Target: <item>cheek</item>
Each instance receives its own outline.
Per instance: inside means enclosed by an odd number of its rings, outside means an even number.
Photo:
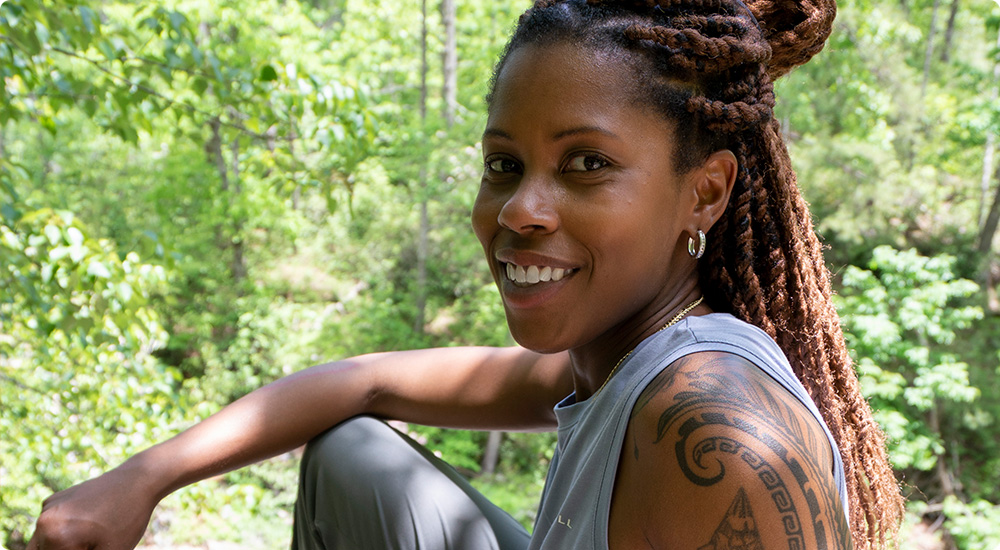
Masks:
[[[474,232],[484,249],[487,250],[489,242],[496,231],[498,213],[494,206],[494,202],[481,187],[474,203],[470,218],[471,224]]]

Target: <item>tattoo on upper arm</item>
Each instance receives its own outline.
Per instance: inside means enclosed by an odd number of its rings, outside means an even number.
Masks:
[[[700,547],[698,550],[764,550],[762,541],[745,490],[741,487],[723,519],[713,534],[709,543]]]
[[[807,548],[802,522],[811,524],[816,540],[807,547],[826,550],[828,530],[842,548],[850,548],[851,534],[841,511],[840,495],[826,483],[818,485],[810,481],[831,475],[823,465],[829,463],[831,450],[825,437],[820,439],[816,430],[807,429],[796,410],[773,395],[774,389],[745,375],[742,368],[726,368],[725,363],[745,360],[725,354],[692,369],[680,364],[661,373],[639,396],[634,412],[642,411],[662,390],[670,390],[674,401],[659,415],[655,445],[668,436],[675,442],[674,451],[680,467],[688,481],[700,486],[713,486],[726,476],[726,463],[736,459],[752,471],[780,517],[789,550]],[[737,518],[754,523],[746,492],[741,488],[719,529],[728,529]],[[760,548],[759,534],[755,545],[724,545],[716,540],[731,540],[717,529],[710,544],[698,550],[730,548]],[[739,433],[739,439],[718,436],[718,427],[724,427],[723,433]],[[800,510],[792,493],[800,495],[808,510]],[[761,445],[771,452],[763,454],[753,449],[761,449]],[[638,459],[638,444],[634,445],[634,457]],[[691,361],[683,357],[680,362]]]

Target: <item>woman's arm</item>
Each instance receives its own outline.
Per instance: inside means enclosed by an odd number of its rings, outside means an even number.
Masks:
[[[833,450],[819,422],[798,400],[761,370],[736,355],[708,351],[686,356],[663,371],[640,395],[630,417],[615,483],[609,528],[609,544],[611,549],[714,548],[819,548],[846,550],[852,548],[851,535],[833,473]]]
[[[566,354],[544,356],[518,348],[444,348],[368,355],[309,368],[258,389],[177,436],[133,456],[117,468],[97,478],[47,498],[29,549],[89,548],[130,549],[140,540],[155,505],[165,496],[183,486],[296,448],[325,430],[355,415],[367,414],[433,425],[487,429],[543,429],[555,425],[551,406],[573,389]]]

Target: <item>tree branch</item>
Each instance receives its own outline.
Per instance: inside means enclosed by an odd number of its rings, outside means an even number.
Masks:
[[[214,80],[215,76],[205,71],[180,67],[173,67],[160,61],[139,56],[129,56],[121,59],[121,61],[138,61],[143,63],[157,66],[171,70],[180,71],[193,76],[198,76]]]
[[[211,119],[218,119],[222,125],[233,129],[259,140],[266,140],[268,136],[253,131],[241,124],[224,121],[221,116],[201,109],[190,104],[167,96],[154,89],[131,80],[108,69],[98,61],[68,50],[52,46],[52,51],[87,62],[103,73],[115,80],[136,88],[143,91],[152,96],[159,98],[172,106],[178,106],[192,113],[198,114]]]
[[[12,384],[20,389],[30,391],[42,395],[46,395],[46,393],[34,387],[25,384],[16,379],[1,373],[0,374],[0,380],[11,383]]]

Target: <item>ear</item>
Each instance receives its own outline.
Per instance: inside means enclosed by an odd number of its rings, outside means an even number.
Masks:
[[[693,170],[691,174],[694,178],[693,187],[697,201],[693,212],[691,234],[696,233],[699,229],[706,233],[723,214],[728,203],[734,184],[738,169],[738,163],[734,154],[729,150],[720,150],[711,154],[700,167]]]

